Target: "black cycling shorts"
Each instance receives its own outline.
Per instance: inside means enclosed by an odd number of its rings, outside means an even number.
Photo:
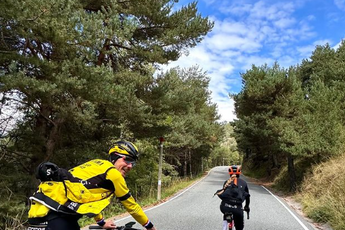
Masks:
[[[243,212],[242,205],[227,205],[227,204],[222,202],[220,209],[223,214],[228,213],[232,213],[233,215],[235,226],[236,230],[243,230],[244,226],[244,217]]]
[[[80,230],[80,225],[79,227],[78,220],[80,219],[81,215],[65,215],[58,213],[54,212],[50,212],[46,218],[46,220],[44,223],[35,225],[31,225],[27,230]]]

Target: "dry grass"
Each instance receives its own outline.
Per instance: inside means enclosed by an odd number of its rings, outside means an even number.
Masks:
[[[306,215],[317,222],[329,223],[334,230],[341,230],[345,229],[345,153],[342,156],[332,159],[317,166],[313,169],[313,173],[304,180],[301,191],[297,197],[303,206],[303,210]]]
[[[27,213],[26,211],[25,213],[25,209],[22,209],[17,215],[13,217],[14,216],[9,216],[7,215],[6,221],[2,224],[4,224],[4,229],[7,230],[21,230],[26,229],[23,219],[25,219],[24,215],[25,217]],[[0,228],[1,230],[1,226]]]

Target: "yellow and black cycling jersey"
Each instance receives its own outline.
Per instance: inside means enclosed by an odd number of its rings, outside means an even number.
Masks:
[[[95,159],[64,172],[63,180],[59,181],[45,181],[40,184],[36,193],[30,198],[31,202],[31,206],[29,212],[29,219],[42,218],[48,214],[49,210],[70,214],[76,213],[93,217],[97,221],[103,218],[101,212],[105,207],[109,205],[114,195],[118,198],[123,205],[136,221],[145,226],[149,221],[146,215],[142,209],[131,195],[124,179],[120,172],[116,169],[112,163],[106,160]]]

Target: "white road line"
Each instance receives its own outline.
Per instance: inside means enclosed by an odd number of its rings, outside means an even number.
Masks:
[[[277,197],[265,187],[263,186],[262,186],[265,190],[271,194],[283,207],[292,215],[303,228],[305,230],[309,230],[301,221],[286,205]]]

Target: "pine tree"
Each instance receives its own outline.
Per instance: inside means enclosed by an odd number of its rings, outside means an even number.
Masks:
[[[153,73],[157,64],[162,64],[178,58],[185,49],[196,45],[214,25],[208,18],[203,18],[197,11],[195,2],[174,11],[173,8],[176,1],[160,0],[103,1],[87,0],[58,0],[54,1],[42,0],[14,1],[4,0],[0,2],[0,28],[1,32],[0,43],[0,87],[2,110],[6,104],[19,103],[16,107],[21,115],[15,126],[2,137],[0,162],[1,174],[7,175],[10,167],[12,178],[5,177],[4,183],[13,180],[11,190],[24,194],[20,199],[30,196],[35,187],[34,170],[39,163],[46,160],[54,161],[62,167],[68,168],[96,156],[102,156],[113,140],[121,137],[133,140],[153,135],[154,131],[163,132],[167,129],[163,122],[165,117],[158,114],[151,102],[153,95],[150,89],[154,83]],[[1,194],[9,193],[1,188]]]

